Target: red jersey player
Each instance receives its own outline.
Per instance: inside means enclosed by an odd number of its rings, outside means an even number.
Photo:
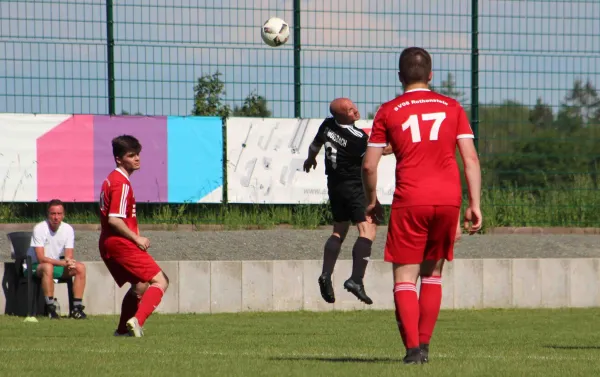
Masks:
[[[135,198],[129,178],[131,174],[140,168],[140,154],[142,147],[136,137],[125,135],[112,139],[113,155],[117,166],[103,182],[100,195],[100,209],[101,231],[99,246],[101,256],[116,283],[121,287],[127,282],[132,286],[123,299],[119,324],[115,336],[128,335],[138,337],[143,336],[143,326],[146,320],[160,303],[169,283],[168,278],[147,251],[150,246],[149,240],[140,235],[137,222]]]
[[[455,154],[457,144],[462,157],[469,193],[469,206],[465,214],[465,224],[471,235],[480,229],[482,221],[480,206],[480,190],[481,182],[479,161],[473,141],[474,136],[464,110],[456,100],[429,90],[428,84],[432,77],[430,54],[422,48],[413,47],[403,50],[399,60],[399,78],[405,90],[402,95],[382,105],[376,114],[365,157],[363,161],[363,182],[367,199],[367,217],[376,223],[382,212],[376,198],[377,167],[384,148],[388,142],[392,147],[397,160],[396,173],[396,183],[385,248],[384,260],[393,264],[394,286],[394,296],[398,325],[406,351],[404,362],[408,364],[427,362],[431,337],[440,310],[442,293],[441,277],[444,260],[451,261],[462,201],[460,176]],[[421,279],[420,294],[417,298],[416,283],[420,275]]]

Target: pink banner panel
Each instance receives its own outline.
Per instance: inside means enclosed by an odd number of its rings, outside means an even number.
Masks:
[[[38,177],[37,181],[38,201],[48,201],[55,198],[68,202],[92,202],[96,200],[94,196],[94,153],[93,146],[94,142],[93,121],[94,117],[90,115],[75,115],[50,130],[37,139],[37,167]]]

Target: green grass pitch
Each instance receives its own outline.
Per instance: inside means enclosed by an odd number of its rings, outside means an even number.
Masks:
[[[86,321],[63,319],[56,321],[40,318],[38,323],[24,323],[23,318],[0,316],[0,376],[55,376],[64,375],[115,376],[340,376],[463,376],[600,376],[600,308],[593,309],[442,311],[431,346],[430,364],[405,366],[400,362],[404,352],[392,311],[253,313],[198,315],[153,315],[145,325],[145,338],[116,338],[112,336],[117,320],[117,316],[92,316]]]

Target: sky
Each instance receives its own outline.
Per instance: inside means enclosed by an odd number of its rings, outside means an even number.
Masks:
[[[189,115],[193,106],[193,88],[199,76],[220,72],[226,85],[226,103],[238,106],[252,90],[266,98],[275,117],[294,117],[293,33],[286,45],[275,48],[265,45],[260,38],[260,25],[271,16],[283,18],[293,27],[293,0],[129,0],[125,2],[116,0],[113,8],[115,42],[116,110],[149,115]],[[426,48],[433,56],[434,83],[437,87],[449,72],[453,74],[467,106],[470,102],[472,25],[470,0],[334,0],[328,1],[300,0],[302,117],[323,117],[328,115],[328,104],[335,97],[349,97],[357,103],[364,116],[402,90],[397,78],[397,60],[403,48],[415,45]],[[61,0],[27,1],[1,0],[0,8],[0,112],[19,113],[102,114],[108,113],[106,26],[105,0]],[[580,1],[519,1],[479,0],[479,99],[481,103],[498,103],[510,98],[532,106],[539,97],[556,108],[576,79],[589,80],[600,87],[600,2],[596,0]]]

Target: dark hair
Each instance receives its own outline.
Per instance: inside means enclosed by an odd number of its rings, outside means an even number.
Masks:
[[[432,69],[432,62],[430,54],[425,49],[417,47],[410,47],[403,50],[399,59],[399,75],[400,79],[404,85],[410,85],[416,83],[428,83],[430,74]]]
[[[138,154],[142,151],[142,147],[138,139],[130,135],[120,135],[122,136],[115,137],[112,141],[113,156],[116,158],[123,158],[127,154],[131,152]]]
[[[51,207],[56,206],[62,206],[64,210],[64,205],[62,201],[59,199],[53,199],[49,201],[47,207],[47,211],[49,211]]]

